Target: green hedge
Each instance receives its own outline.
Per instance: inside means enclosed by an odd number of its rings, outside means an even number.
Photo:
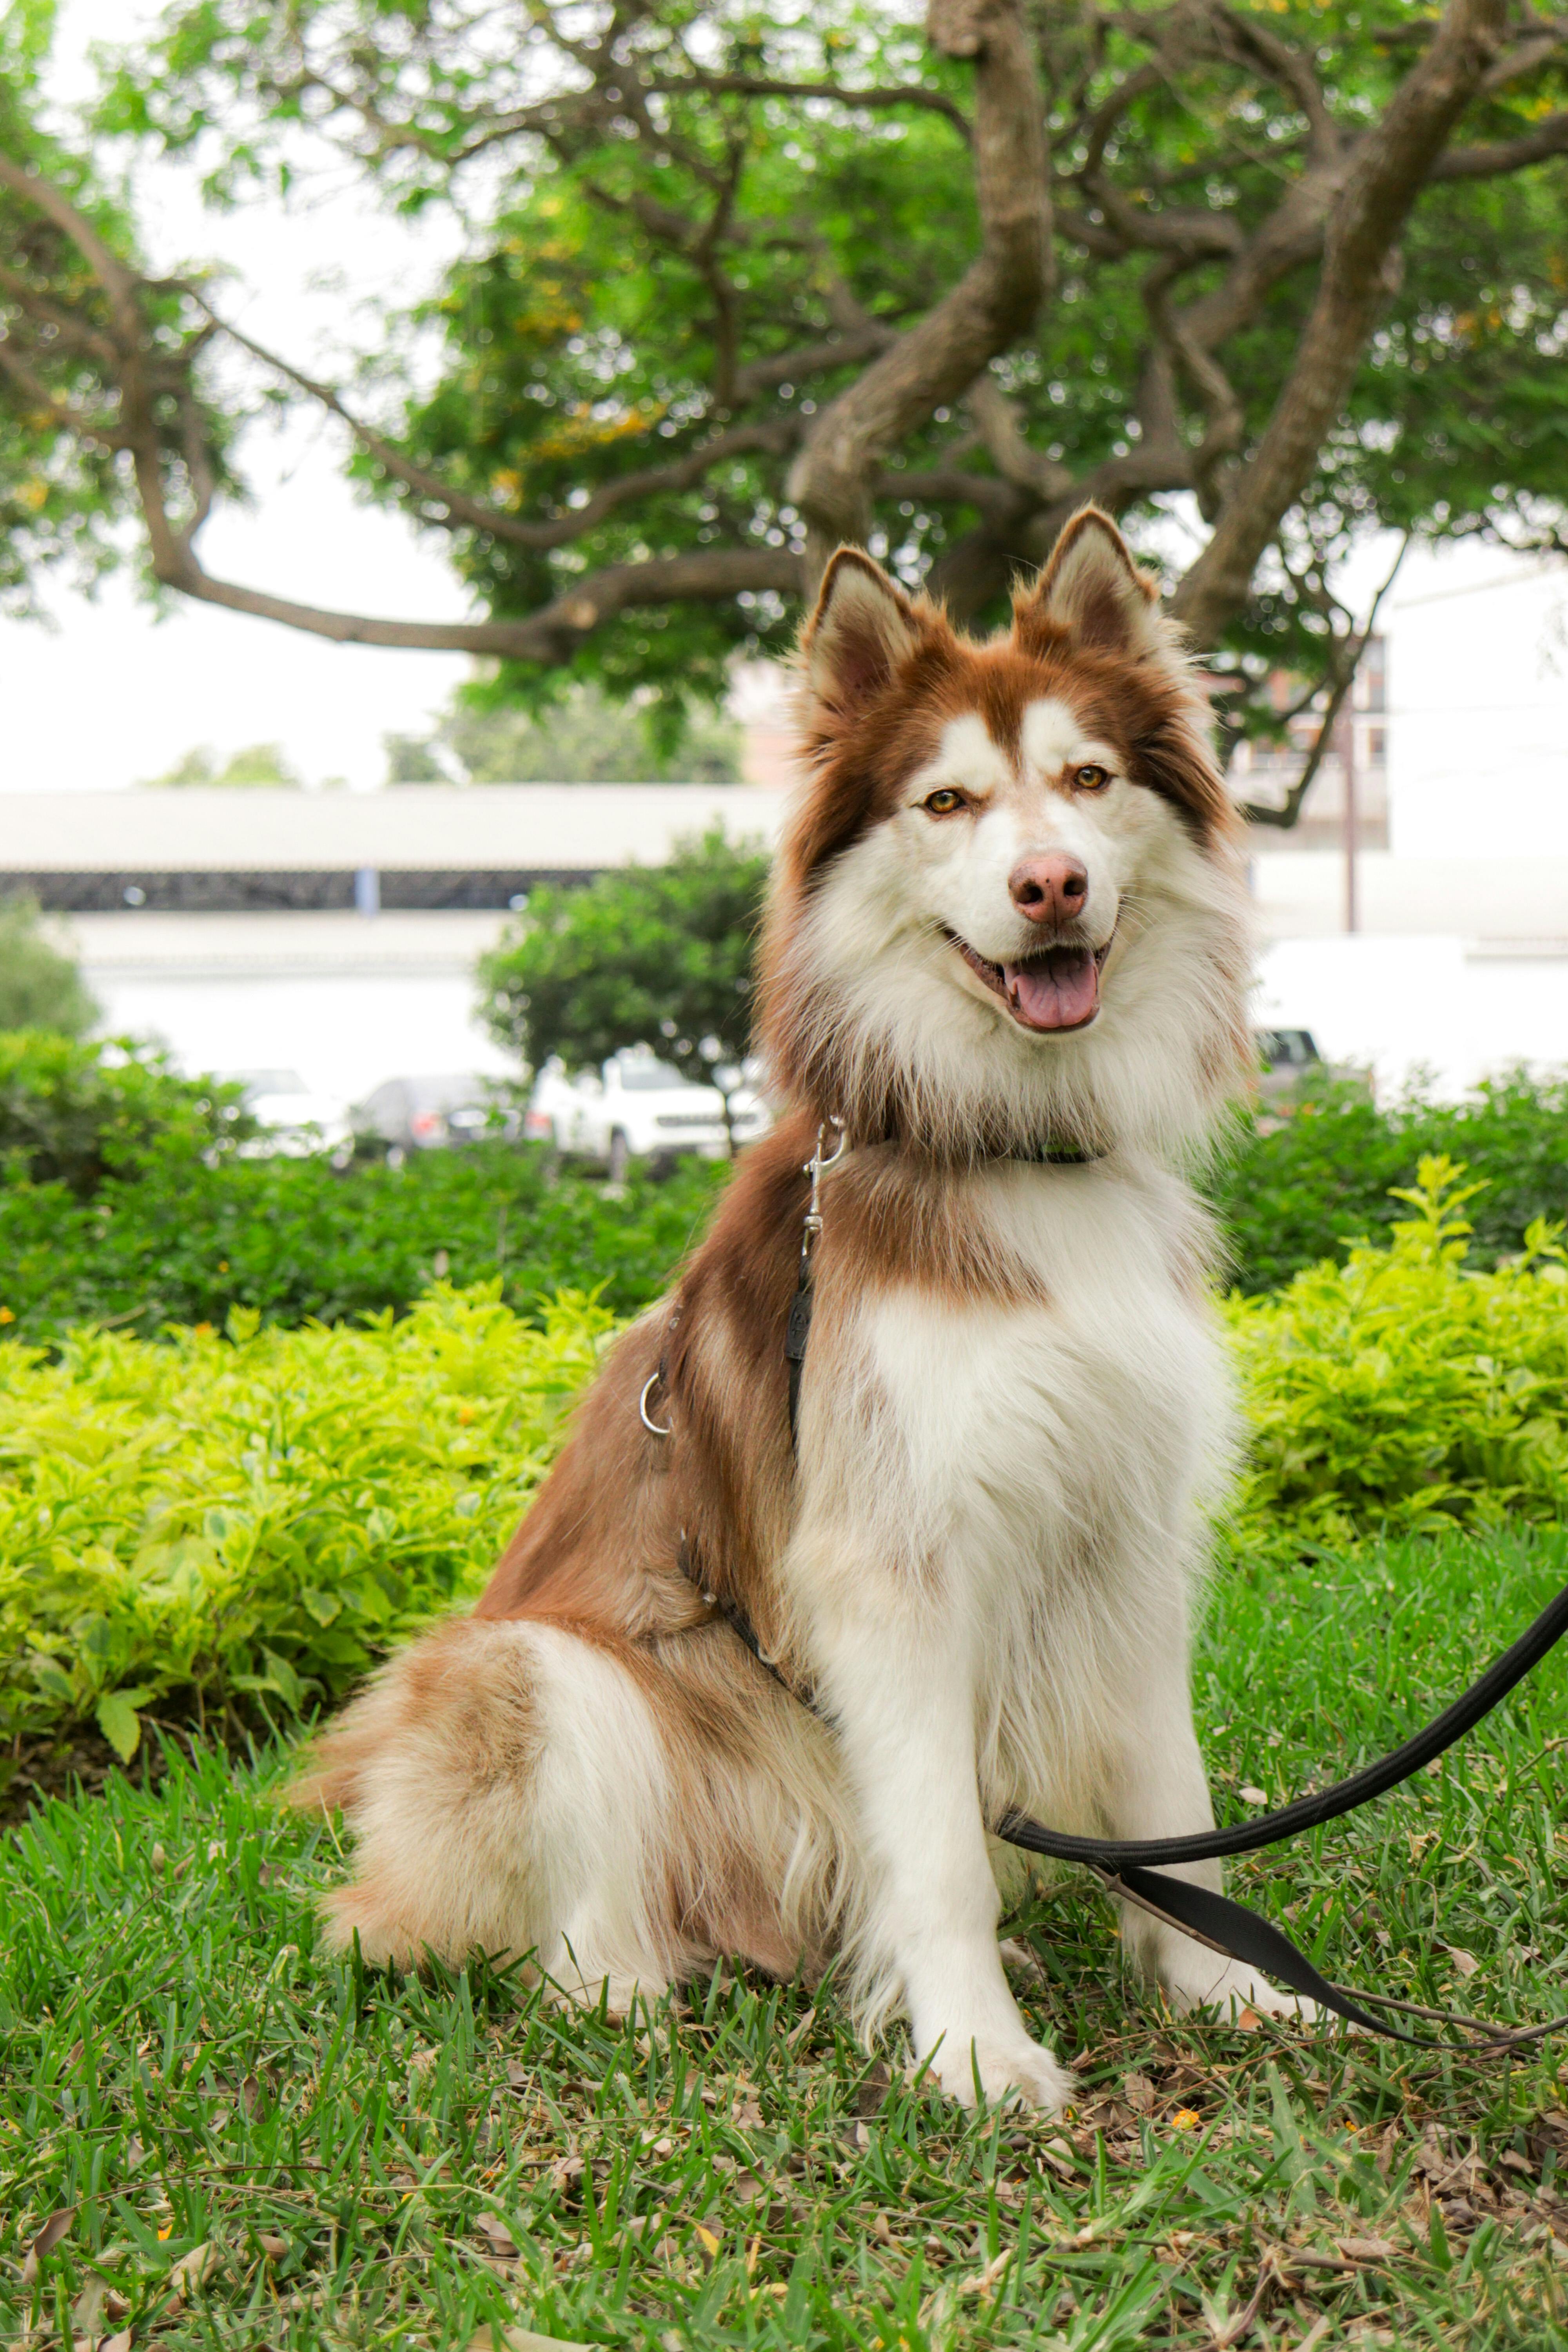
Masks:
[[[55,1361],[17,1343],[0,1344],[0,1734],[91,1717],[128,1754],[144,1707],[214,1716],[257,1708],[286,1720],[342,1692],[382,1650],[431,1612],[476,1591],[558,1443],[564,1409],[595,1367],[610,1317],[580,1296],[565,1296],[536,1326],[511,1313],[490,1284],[462,1294],[439,1286],[400,1321],[387,1314],[372,1327],[283,1330],[237,1312],[226,1336],[185,1331],[159,1345],[119,1333],[80,1333]],[[1447,1163],[1432,1162],[1388,1245],[1305,1274],[1275,1299],[1231,1298],[1226,1306],[1255,1444],[1227,1527],[1232,1546],[1261,1557],[1381,1533],[1483,1525],[1509,1515],[1561,1520],[1568,1505],[1568,1284],[1561,1243],[1538,1227],[1529,1262],[1489,1274],[1463,1270],[1465,1192]]]
[[[20,1338],[58,1343],[72,1328],[94,1321],[153,1337],[166,1324],[220,1326],[237,1305],[285,1326],[408,1309],[434,1280],[500,1280],[503,1298],[527,1316],[561,1288],[596,1289],[616,1315],[632,1315],[652,1298],[704,1227],[723,1167],[688,1161],[663,1183],[635,1176],[622,1194],[580,1176],[556,1176],[542,1148],[486,1143],[460,1150],[412,1155],[401,1171],[373,1163],[336,1171],[324,1159],[205,1161],[177,1151],[153,1160],[138,1176],[103,1181],[91,1199],[79,1202],[62,1184],[0,1183],[0,1318]]]
[[[1471,1204],[1470,1264],[1489,1267],[1524,1247],[1526,1230],[1536,1218],[1568,1219],[1568,1077],[1535,1081],[1519,1072],[1488,1084],[1461,1104],[1436,1104],[1416,1091],[1381,1109],[1359,1084],[1310,1083],[1257,1126],[1250,1117],[1236,1122],[1229,1153],[1205,1183],[1227,1231],[1235,1284],[1251,1295],[1272,1289],[1363,1237],[1383,1238],[1400,1212],[1396,1190],[1415,1185],[1422,1159],[1447,1157],[1468,1165],[1488,1187]]]
[[[227,1090],[173,1076],[154,1056],[26,1035],[0,1038],[0,1322],[26,1339],[55,1341],[87,1321],[155,1334],[164,1323],[220,1325],[232,1306],[252,1307],[268,1322],[331,1321],[411,1307],[433,1279],[501,1280],[503,1297],[527,1315],[561,1287],[597,1288],[616,1314],[633,1314],[655,1296],[705,1225],[726,1169],[689,1162],[665,1184],[637,1178],[621,1198],[595,1181],[554,1171],[543,1151],[489,1142],[468,1150],[415,1155],[402,1171],[365,1163],[338,1173],[323,1160],[244,1160],[234,1149],[247,1124]],[[1205,1182],[1227,1231],[1235,1284],[1251,1295],[1270,1289],[1362,1237],[1383,1235],[1398,1212],[1389,1188],[1413,1184],[1423,1156],[1467,1160],[1488,1183],[1474,1205],[1470,1263],[1489,1266],[1521,1249],[1532,1219],[1568,1216],[1568,1083],[1511,1077],[1452,1108],[1414,1097],[1381,1111],[1359,1086],[1321,1085],[1258,1122],[1237,1118],[1224,1157]]]

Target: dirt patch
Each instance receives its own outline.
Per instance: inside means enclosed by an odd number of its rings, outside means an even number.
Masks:
[[[154,1787],[165,1771],[165,1759],[160,1743],[147,1742],[127,1768],[100,1733],[84,1729],[68,1736],[18,1737],[0,1755],[0,1826],[15,1826],[40,1803],[54,1796],[100,1795],[110,1773],[122,1772],[141,1785]]]

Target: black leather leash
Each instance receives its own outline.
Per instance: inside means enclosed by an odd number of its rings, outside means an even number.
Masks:
[[[995,1826],[994,1835],[1026,1852],[1086,1866],[1114,1894],[1225,1957],[1242,1961],[1362,2029],[1408,2046],[1474,2057],[1507,2054],[1568,2027],[1568,2013],[1532,2027],[1509,2028],[1381,1995],[1355,1993],[1325,1978],[1280,1928],[1231,1897],[1166,1874],[1173,1867],[1263,1850],[1350,1813],[1405,1781],[1449,1749],[1524,1679],[1568,1632],[1568,1589],[1566,1584],[1520,1637],[1471,1685],[1427,1725],[1384,1757],[1348,1778],[1249,1821],[1180,1837],[1145,1841],[1107,1841],[1055,1832],[1021,1812],[1009,1811]],[[824,1128],[805,1172],[812,1179],[798,1275],[786,1332],[791,1442],[796,1443],[800,1392],[812,1317],[812,1250],[821,1228],[820,1176],[845,1150],[842,1121],[832,1120],[838,1140],[830,1157],[823,1157]],[[681,1569],[780,1687],[832,1729],[832,1718],[811,1691],[797,1686],[763,1650],[754,1629],[739,1605],[703,1588],[682,1533],[678,1558]],[[1405,2032],[1370,2013],[1373,2008],[1460,2027],[1474,2038],[1466,2045]],[[1052,1149],[1029,1156],[1043,1164],[1080,1164],[1097,1156],[1076,1149]],[[658,1436],[670,1434],[647,1413],[647,1393],[665,1378],[665,1358],[639,1401],[644,1425]]]

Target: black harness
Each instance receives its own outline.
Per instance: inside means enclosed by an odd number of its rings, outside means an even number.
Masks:
[[[1112,1894],[1217,1952],[1258,1969],[1359,2027],[1413,2047],[1481,2056],[1506,2054],[1568,2027],[1568,2013],[1531,2027],[1513,2029],[1380,1995],[1353,1993],[1328,1979],[1274,1923],[1226,1895],[1166,1874],[1174,1866],[1260,1851],[1346,1815],[1405,1782],[1450,1748],[1502,1700],[1568,1633],[1568,1589],[1566,1584],[1523,1633],[1450,1706],[1396,1749],[1347,1779],[1247,1822],[1181,1837],[1147,1841],[1110,1841],[1057,1832],[1021,1812],[1009,1811],[994,1826],[996,1837],[1024,1851],[1088,1867]],[[842,1121],[833,1120],[838,1141],[829,1157],[822,1156],[826,1129],[819,1129],[816,1151],[804,1171],[812,1179],[797,1278],[785,1336],[791,1444],[798,1445],[799,1402],[812,1318],[814,1244],[821,1229],[820,1177],[845,1150]],[[764,1652],[743,1609],[702,1586],[682,1531],[677,1560],[709,1608],[722,1616],[761,1665],[789,1696],[833,1729],[832,1718],[813,1692],[794,1683]],[[1367,2006],[1460,2027],[1472,2038],[1463,2045],[1405,2032],[1372,2014]],[[1077,1148],[1048,1147],[1025,1156],[1037,1164],[1079,1165],[1100,1156]],[[647,1415],[647,1395],[667,1378],[667,1353],[643,1391],[640,1407],[644,1425],[661,1438],[671,1433]]]

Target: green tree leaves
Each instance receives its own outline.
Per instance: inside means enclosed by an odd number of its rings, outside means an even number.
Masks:
[[[92,1026],[99,1016],[99,1008],[73,961],[50,943],[40,927],[37,908],[26,900],[0,901],[0,1033],[31,1030],[75,1038]]]
[[[752,969],[769,866],[765,852],[730,843],[718,830],[680,845],[668,866],[616,868],[580,889],[539,889],[516,926],[479,964],[482,1007],[494,1034],[536,1067],[556,1054],[570,1070],[594,1066],[624,1045],[645,1043],[700,1070],[704,1058],[735,1064],[747,1053],[752,1027]],[[718,1051],[702,1054],[710,1039]]]

